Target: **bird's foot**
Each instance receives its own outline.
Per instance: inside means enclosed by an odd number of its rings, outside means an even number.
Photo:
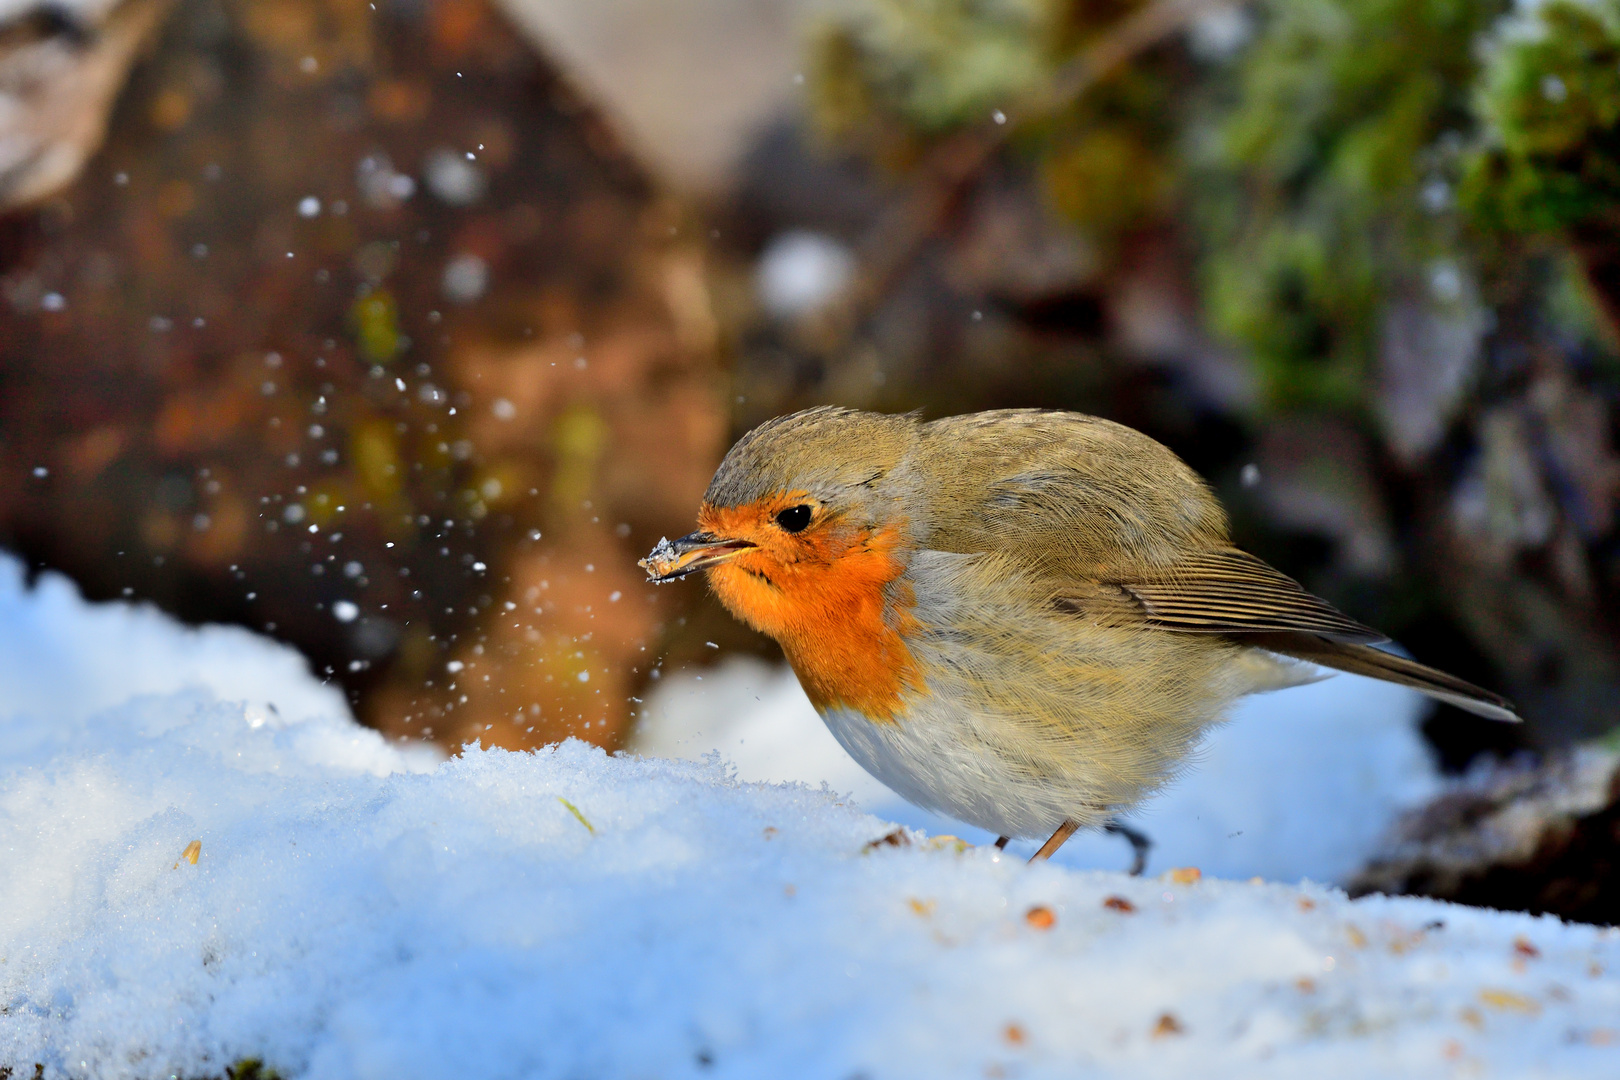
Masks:
[[[1052,835],[1029,860],[1031,864],[1049,859],[1069,838],[1080,827],[1076,821],[1066,819],[1055,831]]]
[[[1131,876],[1141,876],[1145,869],[1148,854],[1152,846],[1152,840],[1141,832],[1116,820],[1111,820],[1103,826],[1104,831],[1124,837],[1131,845],[1133,853],[1133,861],[1129,872]]]

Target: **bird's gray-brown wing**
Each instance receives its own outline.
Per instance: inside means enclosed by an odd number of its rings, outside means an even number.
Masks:
[[[1236,549],[1189,554],[1173,576],[1145,581],[1077,582],[1059,592],[1057,607],[1082,615],[1180,633],[1217,634],[1240,643],[1329,668],[1404,685],[1488,719],[1513,722],[1519,719],[1510,700],[1436,669],[1372,647],[1388,637],[1353,620],[1258,559]]]
[[[1144,624],[1156,628],[1191,633],[1238,634],[1304,632],[1339,642],[1369,644],[1387,641],[1387,636],[1350,618],[1263,561],[1236,548],[1187,553],[1169,572],[1143,580],[1110,581],[1138,604]]]

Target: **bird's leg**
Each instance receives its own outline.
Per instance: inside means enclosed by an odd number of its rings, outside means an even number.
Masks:
[[[998,837],[994,845],[998,850],[1004,850],[1006,846],[1009,842],[1010,838],[1006,836],[998,836]]]
[[[1045,861],[1060,848],[1079,827],[1079,823],[1067,818],[1055,831],[1052,835],[1028,861],[1032,864],[1039,861]]]
[[[1124,837],[1131,845],[1133,852],[1133,861],[1129,872],[1131,876],[1141,876],[1145,868],[1147,857],[1153,842],[1143,833],[1116,820],[1111,820],[1103,826],[1104,831]]]

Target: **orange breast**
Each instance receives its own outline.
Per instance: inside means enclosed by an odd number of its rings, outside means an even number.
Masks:
[[[905,639],[917,626],[909,610],[913,601],[906,583],[891,587],[904,569],[896,554],[901,542],[898,527],[854,537],[834,535],[813,542],[805,557],[786,564],[763,552],[748,552],[708,570],[711,587],[733,614],[779,642],[812,703],[820,710],[841,706],[856,710],[876,722],[896,721],[905,692],[924,690],[922,677]]]

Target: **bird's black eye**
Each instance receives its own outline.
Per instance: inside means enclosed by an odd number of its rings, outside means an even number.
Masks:
[[[801,504],[781,510],[775,517],[777,524],[786,531],[790,533],[798,533],[809,525],[812,515],[812,508],[808,505]]]

